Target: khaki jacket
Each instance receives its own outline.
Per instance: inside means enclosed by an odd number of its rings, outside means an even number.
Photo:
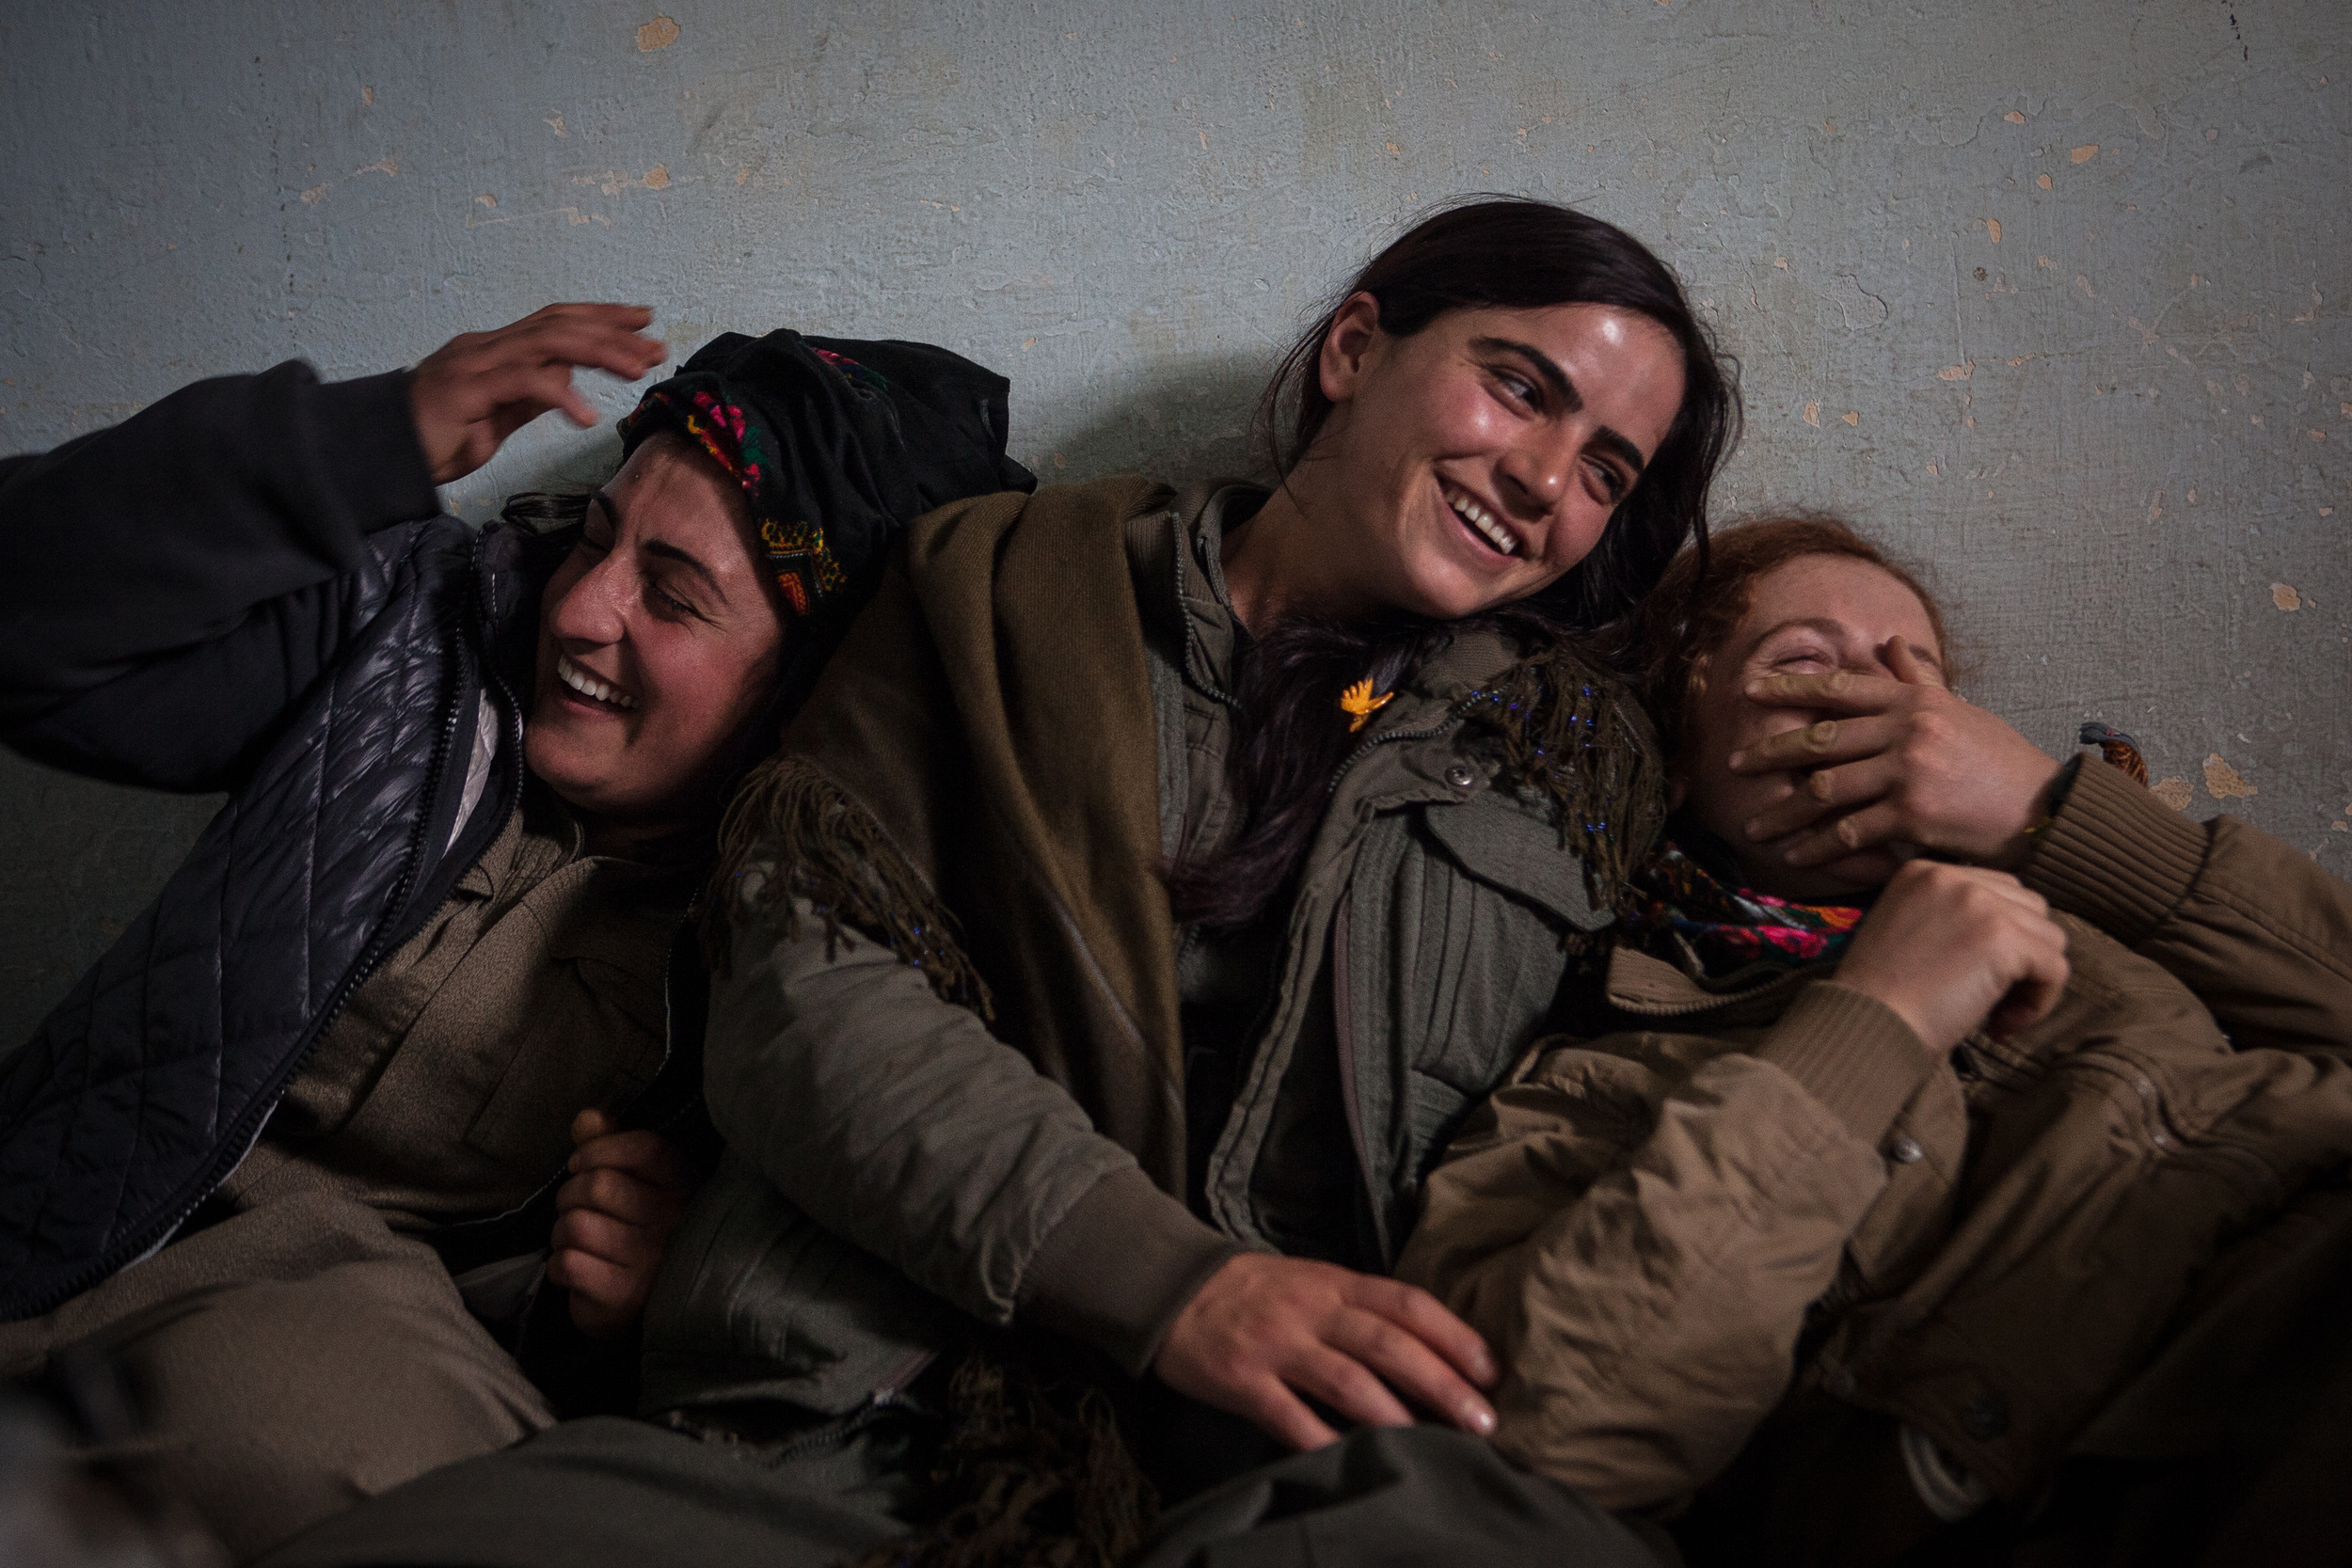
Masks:
[[[1650,1507],[1683,1497],[1724,1468],[1793,1384],[1892,1415],[1931,1438],[2006,1499],[2029,1495],[2073,1438],[2153,1353],[2202,1264],[2352,1151],[2352,889],[2233,817],[2189,823],[2110,768],[2086,767],[2025,873],[2067,926],[2073,980],[2054,1014],[2007,1043],[1977,1036],[1937,1066],[1896,1014],[1813,968],[1730,996],[1704,990],[1674,965],[1621,949],[1606,987],[1619,1027],[1593,1037],[1543,1041],[1465,1129],[1427,1184],[1427,1206],[1397,1272],[1432,1290],[1490,1339],[1508,1372],[1497,1401],[1504,1449],[1613,1508]]]

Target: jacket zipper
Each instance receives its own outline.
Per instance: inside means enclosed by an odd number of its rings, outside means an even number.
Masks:
[[[1327,801],[1334,796],[1347,773],[1365,756],[1377,747],[1390,743],[1436,738],[1458,724],[1471,707],[1486,696],[1482,688],[1453,705],[1438,721],[1424,729],[1391,731],[1369,736],[1350,752],[1335,769],[1327,786]]]
[[[167,1223],[142,1230],[139,1240],[106,1250],[88,1269],[28,1306],[23,1317],[40,1316],[160,1249],[243,1162],[285,1090],[357,990],[380,963],[394,942],[389,940],[394,918],[415,884],[434,800],[444,776],[466,692],[459,691],[447,704],[428,770],[423,807],[411,830],[401,873],[395,883],[383,924],[313,1023],[304,1043],[217,1146],[234,1153],[226,1163],[217,1157],[194,1194],[170,1212]],[[482,546],[477,535],[469,555],[468,592],[476,596]]]

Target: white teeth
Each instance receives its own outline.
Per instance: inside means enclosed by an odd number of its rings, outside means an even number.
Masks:
[[[1453,510],[1470,523],[1501,552],[1506,555],[1515,555],[1518,548],[1518,540],[1471,498],[1450,490],[1442,492]]]
[[[639,705],[637,699],[606,683],[587,674],[565,657],[559,654],[556,674],[563,683],[591,699],[625,709],[634,709]]]

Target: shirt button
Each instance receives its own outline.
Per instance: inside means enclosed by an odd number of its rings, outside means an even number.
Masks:
[[[1908,1135],[1896,1138],[1889,1151],[1894,1162],[1905,1164],[1916,1163],[1924,1157],[1924,1149],[1916,1141]]]
[[[1970,1399],[1961,1412],[1962,1426],[1970,1436],[1981,1441],[1988,1441],[2003,1434],[2009,1428],[2010,1417],[2004,1401],[1996,1394],[1986,1392]]]
[[[1466,765],[1457,763],[1448,768],[1444,776],[1447,783],[1455,789],[1466,790],[1471,787],[1475,782],[1476,776],[1472,768]]]

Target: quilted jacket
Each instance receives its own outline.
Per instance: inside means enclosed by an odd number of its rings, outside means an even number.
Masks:
[[[0,588],[0,740],[32,759],[114,782],[229,796],[179,870],[23,1047],[0,1062],[0,1322],[44,1311],[162,1245],[241,1160],[310,1049],[364,977],[440,904],[519,800],[521,716],[509,669],[528,667],[540,585],[554,563],[548,545],[514,529],[473,530],[442,515],[410,422],[405,372],[326,386],[291,362],[262,375],[199,382],[125,422],[45,453],[0,461],[0,529],[13,565]],[[497,717],[492,765],[481,804],[452,837],[485,693]]]

